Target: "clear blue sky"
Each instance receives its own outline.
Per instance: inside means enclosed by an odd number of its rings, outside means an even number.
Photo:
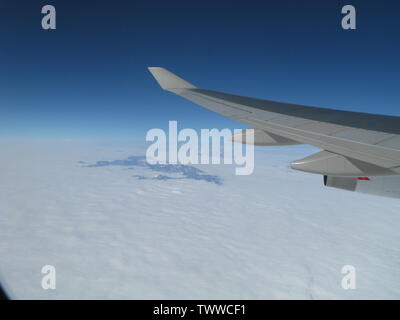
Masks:
[[[168,120],[178,120],[180,127],[207,128],[241,128],[241,124],[226,119],[161,90],[147,71],[147,66],[163,66],[201,87],[245,95],[282,101],[366,112],[400,115],[400,37],[400,5],[398,1],[335,0],[213,1],[152,1],[2,0],[0,4],[0,138],[142,139],[149,128],[168,126]],[[357,10],[357,31],[346,31],[341,28],[341,7],[346,4],[353,4]],[[55,5],[57,12],[57,29],[52,31],[41,30],[41,7],[46,4]]]

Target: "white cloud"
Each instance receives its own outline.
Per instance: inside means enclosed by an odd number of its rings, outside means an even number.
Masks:
[[[77,162],[124,159],[131,155],[144,155],[145,149],[139,149],[72,143],[20,143],[2,142],[0,196],[0,273],[14,298],[52,298],[207,299],[241,299],[298,298],[302,299],[345,298],[398,298],[400,294],[398,277],[400,204],[396,200],[362,195],[323,187],[322,177],[291,171],[286,164],[314,151],[312,147],[273,148],[257,149],[255,172],[250,176],[236,176],[231,166],[197,166],[208,174],[220,176],[224,182],[222,186],[207,182],[187,179],[167,180],[137,180],[133,175],[149,175],[148,169],[138,167],[132,170],[122,166],[87,168]],[[41,268],[45,265],[55,265],[57,272],[57,290],[41,289]],[[341,287],[343,265],[354,265],[357,271],[357,289],[345,291]]]

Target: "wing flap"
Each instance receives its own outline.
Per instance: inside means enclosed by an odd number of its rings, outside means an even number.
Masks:
[[[333,176],[349,177],[370,176],[380,176],[397,174],[394,171],[354,159],[347,158],[341,155],[326,151],[322,151],[305,158],[292,162],[291,166],[293,169],[311,173]]]

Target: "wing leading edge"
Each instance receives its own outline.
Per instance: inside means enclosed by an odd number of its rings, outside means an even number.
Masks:
[[[324,151],[292,163],[292,168],[299,170],[333,176],[356,177],[361,175],[382,176],[400,174],[400,118],[396,117],[313,107],[258,99],[202,89],[198,88],[163,68],[152,66],[149,70],[163,89],[174,93],[195,103],[229,118],[249,125],[257,130],[273,136],[275,140],[283,139],[286,143],[281,145],[300,144],[309,144],[320,148]]]

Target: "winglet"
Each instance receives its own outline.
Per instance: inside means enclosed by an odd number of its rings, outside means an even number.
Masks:
[[[164,90],[185,89],[191,89],[196,88],[196,87],[172,73],[164,68],[160,67],[149,67],[148,69],[159,84]]]

